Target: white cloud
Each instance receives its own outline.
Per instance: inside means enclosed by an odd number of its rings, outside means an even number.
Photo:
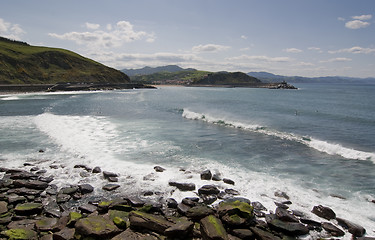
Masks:
[[[226,50],[230,48],[229,46],[220,45],[214,44],[205,44],[207,45],[202,45],[194,46],[192,49],[193,52],[216,52]]]
[[[272,62],[289,62],[292,60],[288,57],[277,57],[259,56],[242,55],[240,56],[228,58],[229,61],[255,61]]]
[[[346,23],[345,22],[345,27],[351,29],[356,29],[365,28],[369,26],[370,24],[369,22],[365,22],[360,20],[352,20],[354,21],[350,21]]]
[[[0,35],[4,37],[16,40],[20,40],[23,34],[25,34],[25,32],[18,24],[14,24],[7,22],[1,18],[0,19]]]
[[[242,35],[241,38],[242,39],[246,40],[248,37],[244,35]]]
[[[333,58],[326,60],[319,61],[322,63],[326,63],[339,62],[347,62],[352,61],[352,59],[343,57],[339,57],[337,58]]]
[[[357,46],[355,46],[351,48],[341,49],[333,51],[327,51],[331,54],[340,53],[345,53],[362,54],[368,54],[375,53],[375,48],[364,48]]]
[[[304,52],[302,50],[295,48],[289,48],[282,50],[289,53],[297,53]]]
[[[366,15],[354,16],[351,18],[358,20],[365,21],[366,20],[370,20],[372,17],[372,15],[370,14]]]
[[[340,21],[345,21],[345,18],[341,17],[336,18]]]
[[[95,48],[102,47],[106,48],[111,47],[120,47],[125,43],[144,39],[148,42],[153,42],[155,39],[154,33],[147,33],[143,31],[135,31],[132,24],[126,21],[120,21],[114,26],[107,24],[106,31],[93,29],[99,26],[98,25],[86,23],[86,27],[94,31],[78,32],[70,32],[62,34],[51,33],[47,34],[52,37],[64,40],[68,40],[73,41],[81,45],[86,45],[89,47]]]
[[[101,26],[99,24],[91,23],[86,22],[85,24],[86,28],[90,29],[91,30],[95,30],[99,28]]]

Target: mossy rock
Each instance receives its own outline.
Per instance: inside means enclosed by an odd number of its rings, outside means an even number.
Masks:
[[[15,210],[16,214],[25,215],[31,215],[36,214],[42,212],[43,208],[43,205],[40,203],[26,203],[22,204],[18,204],[14,210]]]
[[[70,212],[69,215],[69,220],[67,224],[69,226],[74,225],[77,221],[83,217],[84,216],[80,213],[76,212]]]
[[[156,215],[142,212],[138,211],[133,211],[129,214],[130,226],[133,227],[137,228],[148,229],[154,231],[163,235],[165,230],[173,225],[174,224],[168,221],[163,217],[159,215]]]
[[[201,220],[200,223],[200,230],[203,237],[203,239],[213,239],[228,240],[228,235],[221,221],[213,215],[209,215]]]
[[[76,231],[86,237],[95,237],[99,238],[106,237],[112,237],[121,232],[119,228],[117,228],[111,220],[107,219],[102,216],[91,216],[87,218],[83,218],[79,219],[75,225]]]
[[[242,202],[238,200],[232,202],[228,202],[224,201],[219,204],[218,208],[218,212],[220,216],[223,216],[227,214],[229,215],[233,215],[237,214],[239,217],[247,219],[252,219],[254,216],[253,211],[253,207],[249,204],[245,202]]]
[[[35,231],[26,229],[12,229],[4,231],[1,234],[6,236],[11,240],[24,240],[33,239],[37,239],[37,234]]]
[[[138,211],[148,213],[150,213],[153,207],[151,204],[145,204],[145,205],[138,210]]]
[[[127,225],[126,221],[123,219],[119,217],[114,217],[113,221],[116,226],[121,229],[126,229]]]

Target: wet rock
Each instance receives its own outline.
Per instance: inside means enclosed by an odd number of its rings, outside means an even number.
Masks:
[[[25,220],[13,221],[10,223],[9,223],[7,227],[10,229],[17,229],[19,228],[24,229],[28,229],[32,230],[34,229],[36,220],[30,219],[23,219]]]
[[[222,180],[221,175],[222,174],[215,173],[214,175],[213,173],[212,180],[215,181],[221,181]]]
[[[92,213],[96,211],[97,209],[97,207],[91,204],[87,203],[88,204],[84,204],[80,206],[79,205],[79,210],[83,213]]]
[[[278,202],[274,202],[277,207],[280,208],[287,209],[290,207],[285,204]]]
[[[192,219],[199,220],[209,215],[215,214],[214,213],[213,209],[209,208],[210,207],[203,205],[199,205],[201,206],[196,206],[192,207],[186,211],[186,216]]]
[[[10,179],[17,180],[34,180],[38,178],[38,175],[22,170],[9,170],[5,173],[10,174]]]
[[[226,194],[233,195],[240,195],[240,194],[237,190],[231,189],[226,189],[224,190]]]
[[[307,227],[311,230],[315,230],[319,232],[322,230],[322,226],[321,223],[310,219],[302,218],[301,217],[300,221],[305,224],[307,224]]]
[[[309,229],[305,226],[302,224],[295,222],[285,222],[278,219],[275,219],[267,223],[274,229],[280,231],[289,235],[295,236],[304,235],[308,233],[309,233]]]
[[[144,181],[155,181],[156,180],[156,176],[155,173],[152,173],[145,175],[143,178]]]
[[[202,194],[201,196],[200,194],[201,200],[202,198],[203,203],[209,205],[213,203],[217,200],[218,196],[219,195],[206,195]]]
[[[61,230],[61,231],[53,233],[53,240],[73,240],[75,235],[75,229],[73,228],[65,228]]]
[[[118,182],[119,181],[117,177],[109,177],[107,178],[109,182]]]
[[[253,212],[253,207],[249,204],[244,202],[236,201],[233,202],[231,201],[228,202],[224,201],[219,204],[217,208],[217,212],[224,222],[225,222],[229,225],[234,226],[238,226],[246,224],[244,223],[248,223],[253,219],[254,215]]]
[[[77,186],[72,186],[70,187],[66,187],[62,188],[59,192],[59,194],[63,194],[72,195],[78,191],[79,189],[79,187]]]
[[[229,240],[228,235],[220,219],[216,218],[214,215],[210,215],[200,220],[200,230],[203,237],[203,239],[228,240]]]
[[[103,171],[103,175],[105,179],[108,179],[110,177],[118,177],[119,175],[115,173],[106,171]]]
[[[38,167],[33,167],[29,169],[31,170],[29,171],[34,172],[38,171],[41,169]]]
[[[254,210],[265,211],[267,211],[267,208],[265,207],[264,206],[262,203],[258,202],[252,202],[251,205],[253,206]]]
[[[183,215],[186,215],[187,212],[191,207],[185,204],[181,203],[179,203],[177,207],[178,212]]]
[[[206,185],[202,186],[199,190],[198,188],[198,193],[201,195],[208,195],[219,194],[220,192],[220,191],[216,186],[212,185]]]
[[[142,233],[136,232],[128,228],[128,229],[111,239],[114,240],[158,240],[161,239],[153,235],[146,233]]]
[[[79,186],[78,184],[79,190],[82,194],[86,194],[90,193],[94,191],[94,187],[92,185],[88,184],[80,184]]]
[[[116,184],[106,184],[106,185],[102,187],[102,189],[108,191],[112,191],[120,187],[120,185]]]
[[[75,228],[77,232],[86,236],[88,236],[96,238],[108,238],[112,237],[121,232],[121,230],[116,227],[112,221],[101,216],[90,216],[86,218],[79,219],[75,225]]]
[[[199,201],[199,198],[193,197],[189,197],[182,199],[181,203],[182,201],[182,203],[191,207],[196,206]]]
[[[93,168],[92,173],[101,173],[101,168],[97,166],[98,167],[94,167],[94,170]]]
[[[180,219],[179,218],[178,222],[165,230],[165,235],[168,237],[172,238],[184,236],[184,237],[188,237],[192,231],[193,229],[194,223],[191,221]]]
[[[235,182],[232,180],[227,178],[223,178],[223,182],[227,184],[234,185],[235,185]]]
[[[248,239],[253,239],[255,238],[254,234],[251,230],[247,229],[233,229],[232,232],[233,235],[241,239],[250,240]]]
[[[47,188],[48,187],[48,183],[42,181],[36,180],[14,180],[13,183],[15,187],[23,187],[31,189],[43,190]]]
[[[0,215],[1,215],[7,212],[8,210],[8,203],[4,201],[0,201]]]
[[[22,187],[20,188],[11,189],[6,193],[11,194],[13,194],[25,196],[35,196],[33,197],[39,196],[42,192],[42,190],[29,189],[29,188]]]
[[[37,175],[42,174],[48,173],[47,172],[47,170],[43,169],[36,172],[36,174],[39,174]]]
[[[11,204],[17,204],[26,202],[27,199],[23,196],[20,196],[15,194],[12,194],[8,195],[8,203]]]
[[[288,194],[282,191],[277,191],[273,194],[277,197],[282,198],[289,200],[291,198],[287,195]]]
[[[75,165],[74,168],[82,168],[86,170],[87,172],[91,172],[93,170],[91,168],[85,165],[79,164],[77,165]]]
[[[145,202],[136,196],[131,196],[133,197],[128,197],[126,200],[132,205],[130,206],[137,207],[141,207],[146,204],[145,203]]]
[[[171,208],[177,208],[178,203],[177,202],[176,200],[172,198],[168,198],[166,201],[168,207]]]
[[[166,169],[160,166],[155,166],[154,169],[156,172],[162,172],[166,170]]]
[[[23,215],[31,215],[41,213],[43,209],[43,205],[40,203],[22,203],[24,204],[19,204],[15,207],[14,211],[15,209],[16,214]]]
[[[340,229],[335,226],[331,223],[327,222],[326,222],[322,223],[322,225],[323,229],[330,233],[331,235],[336,237],[343,236],[346,234]]]
[[[336,218],[336,221],[337,219],[339,225],[346,229],[352,234],[356,237],[362,237],[366,232],[366,231],[363,227],[349,221],[341,218]]]
[[[71,196],[67,194],[58,194],[56,198],[57,203],[59,204],[67,202],[71,199]]]
[[[173,224],[161,216],[152,214],[150,214],[138,211],[133,211],[129,214],[130,226],[133,228],[139,228],[146,229],[157,232],[157,233],[164,234],[165,230],[173,226]]]
[[[262,228],[254,227],[250,227],[250,230],[254,233],[257,238],[255,239],[264,240],[281,240],[281,238],[267,231],[260,229]]]
[[[281,221],[292,222],[299,222],[299,221],[296,217],[289,213],[286,209],[282,208],[280,208],[278,207],[275,212],[276,215],[278,219],[283,220]]]
[[[312,212],[313,213],[318,216],[324,218],[328,220],[337,218],[336,217],[336,215],[334,211],[328,207],[327,207],[320,205],[318,206],[314,206]]]
[[[201,172],[200,177],[202,180],[211,180],[212,176],[212,174],[210,170],[203,170],[205,171]]]
[[[49,231],[53,230],[54,227],[57,223],[57,219],[55,218],[43,218],[37,221],[36,220],[35,226],[38,231]]]
[[[45,176],[41,176],[37,179],[40,181],[48,183],[52,182],[54,179],[52,176],[44,177]]]
[[[168,185],[176,187],[181,191],[191,191],[195,190],[196,187],[194,183],[183,183],[173,182],[173,181],[168,183],[170,184]]]
[[[37,239],[37,234],[35,231],[28,229],[23,229],[17,228],[19,229],[11,229],[1,232],[1,234],[6,236],[10,239],[27,240],[33,239]]]

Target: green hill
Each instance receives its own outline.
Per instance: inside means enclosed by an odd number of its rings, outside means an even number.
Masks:
[[[83,82],[88,83],[128,83],[130,80],[128,76],[120,71],[116,70],[67,50],[55,48],[31,46],[23,42],[15,41],[0,37],[0,84],[49,84],[66,82],[73,83]]]
[[[215,73],[211,73],[205,76],[204,77],[193,82],[193,84],[198,85],[224,85],[239,86],[243,86],[261,84],[261,81],[254,77],[252,77],[244,73],[240,72],[219,72]]]
[[[204,77],[205,76],[206,76],[211,72],[204,71],[200,71],[193,69],[191,70],[185,70],[174,72],[163,71],[145,75],[140,75],[132,76],[130,77],[132,81],[132,82],[136,82],[146,84],[172,84],[187,85]]]

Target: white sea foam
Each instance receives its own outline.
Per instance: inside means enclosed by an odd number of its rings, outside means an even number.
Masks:
[[[198,120],[214,124],[217,124],[229,127],[238,128],[251,131],[261,133],[270,136],[279,137],[277,138],[298,142],[322,152],[332,155],[338,155],[348,159],[366,160],[370,160],[375,163],[375,153],[367,152],[362,151],[345,147],[339,144],[331,143],[313,138],[305,136],[300,136],[292,133],[288,133],[279,131],[255,124],[249,124],[231,120],[219,117],[213,116],[209,114],[198,113],[187,109],[183,109],[182,116],[188,119],[194,120]]]

